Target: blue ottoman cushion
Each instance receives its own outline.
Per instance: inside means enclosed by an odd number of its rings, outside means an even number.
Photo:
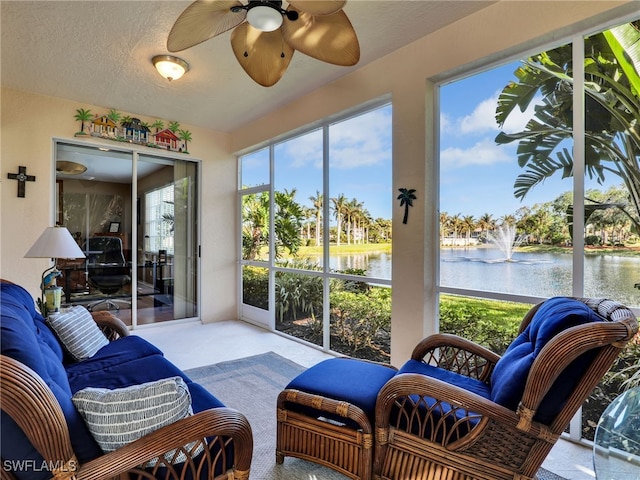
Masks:
[[[308,369],[296,377],[287,385],[286,389],[294,389],[332,399],[347,402],[361,408],[369,419],[370,423],[374,423],[376,399],[379,392],[386,382],[396,374],[395,369],[374,363],[345,358],[335,358],[322,361]]]

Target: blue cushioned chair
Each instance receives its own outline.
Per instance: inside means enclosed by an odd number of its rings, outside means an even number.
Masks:
[[[628,308],[610,300],[555,297],[533,307],[522,321],[519,334],[502,357],[480,346],[454,335],[440,334],[430,336],[416,345],[411,358],[381,390],[377,399],[375,415],[376,440],[373,473],[375,479],[445,478],[451,480],[524,480],[533,478],[543,461],[578,409],[613,363],[619,352],[638,331],[638,321]]]

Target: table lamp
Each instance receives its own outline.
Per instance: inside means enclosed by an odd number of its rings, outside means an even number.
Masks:
[[[81,258],[85,258],[84,254],[76,242],[71,235],[67,228],[56,226],[54,227],[47,227],[41,235],[25,255],[25,258],[49,258],[53,259],[54,265],[43,272],[40,286],[41,292],[40,306],[41,312],[45,316],[49,313],[60,311],[60,307],[62,292],[62,287],[56,286],[56,278],[62,274],[57,268],[57,259],[62,258],[68,259]]]

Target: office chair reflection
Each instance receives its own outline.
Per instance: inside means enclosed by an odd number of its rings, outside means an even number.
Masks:
[[[122,239],[110,236],[89,238],[84,248],[87,259],[87,274],[90,285],[106,295],[114,295],[131,283],[130,269],[124,257]],[[124,302],[130,306],[130,302],[123,299],[105,298],[88,305],[90,311],[105,303],[107,309],[119,310],[120,306],[115,302]]]

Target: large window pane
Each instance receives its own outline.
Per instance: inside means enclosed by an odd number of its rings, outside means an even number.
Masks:
[[[330,299],[331,313],[330,317],[331,349],[342,354],[357,358],[361,358],[386,363],[390,362],[391,306],[391,288],[356,280],[332,279],[330,286]]]
[[[280,265],[286,264],[295,268],[311,269],[322,268],[323,261],[322,250],[323,193],[323,149],[322,130],[316,130],[275,145],[275,180],[274,188],[275,242],[276,260]]]
[[[440,285],[464,289],[536,296],[570,295],[572,291],[572,260],[566,210],[571,201],[572,182],[559,175],[539,178],[540,170],[532,165],[538,157],[530,155],[540,141],[539,132],[553,130],[553,141],[560,155],[572,149],[570,118],[553,112],[541,88],[543,75],[535,66],[535,56],[532,61],[515,62],[441,87],[441,121],[440,236],[441,242]],[[571,47],[561,47],[551,56],[563,67],[571,58]],[[519,84],[520,80],[536,85],[535,93]]]
[[[323,342],[323,281],[319,276],[280,271],[275,274],[275,323],[277,331],[283,332],[311,343],[322,346]]]
[[[391,126],[392,106],[388,105],[333,124],[329,128],[330,243],[330,267],[333,271],[391,280],[391,213],[393,197],[391,180],[392,176]]]

